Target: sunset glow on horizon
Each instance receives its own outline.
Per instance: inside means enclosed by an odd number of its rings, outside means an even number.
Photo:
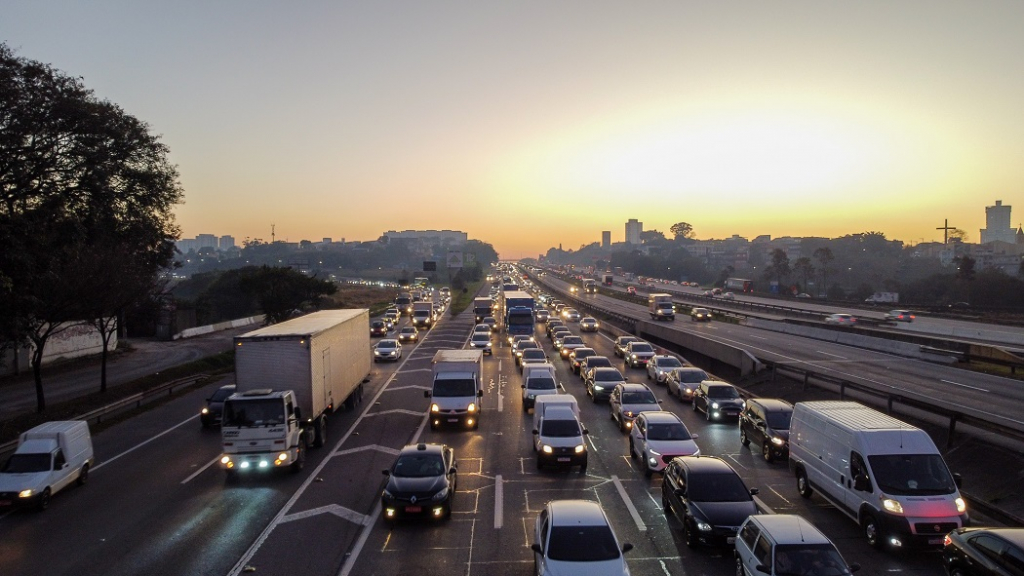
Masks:
[[[868,2],[844,5],[799,1],[775,3],[424,3],[381,2],[359,5],[318,2],[295,6],[237,1],[181,4],[44,1],[5,6],[0,36],[18,55],[51,64],[152,126],[170,148],[184,187],[186,203],[175,210],[184,238],[204,233],[269,240],[272,223],[278,240],[374,240],[387,230],[452,229],[492,244],[503,258],[535,257],[553,246],[574,249],[600,240],[603,229],[622,242],[627,218],[668,234],[673,222],[691,222],[698,238],[843,235],[875,230],[908,243],[941,240],[944,219],[977,242],[987,207],[1000,200],[1014,208],[1012,226],[1024,220],[1024,84],[1018,75],[1024,55],[1024,2]]]

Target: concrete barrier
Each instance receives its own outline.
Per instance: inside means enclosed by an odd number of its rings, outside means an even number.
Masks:
[[[637,335],[646,339],[665,341],[723,363],[737,369],[742,377],[759,371],[763,366],[752,354],[745,350],[731,345],[715,341],[694,333],[682,331],[674,328],[671,323],[665,323],[645,321],[638,321],[636,327]]]
[[[262,323],[265,318],[264,314],[250,317],[222,322],[214,324],[190,328],[182,331],[172,336],[172,340],[194,337],[219,331]]]

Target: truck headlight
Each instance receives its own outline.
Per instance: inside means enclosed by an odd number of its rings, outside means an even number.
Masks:
[[[225,455],[220,459],[221,464],[227,465],[231,463],[231,459],[229,456]]]
[[[205,415],[209,413],[209,409],[205,407],[201,409],[201,414]]]
[[[431,411],[432,413],[436,413],[440,412],[440,410],[439,406],[435,403],[431,405]]]
[[[553,448],[549,445],[543,445],[542,448],[542,452],[546,454],[549,454],[553,453]]]
[[[956,507],[958,513],[962,514],[966,512],[966,505],[965,500],[961,497],[957,497],[955,500]]]
[[[900,502],[896,500],[888,498],[882,498],[881,503],[884,509],[889,512],[894,514],[898,514],[902,515],[904,511]]]
[[[27,489],[20,492],[19,493],[19,498],[27,498],[31,497],[34,493],[35,492],[31,489]]]
[[[582,454],[585,450],[585,445],[583,444],[579,444],[574,448],[574,452],[577,454]]]

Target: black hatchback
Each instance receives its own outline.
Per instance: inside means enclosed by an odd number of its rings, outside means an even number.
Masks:
[[[787,459],[789,454],[789,430],[794,406],[784,400],[763,398],[748,399],[739,417],[739,427],[740,439],[743,446],[748,446],[752,443],[760,446],[762,455],[767,462],[771,462],[777,459]]]
[[[712,546],[728,546],[734,544],[738,529],[748,516],[759,513],[752,496],[758,493],[757,489],[748,489],[733,468],[722,459],[711,456],[681,456],[673,459],[665,469],[662,487],[662,503],[665,512],[674,515],[684,528],[686,544],[693,549],[701,544]]]
[[[236,392],[236,384],[230,384],[219,387],[210,397],[206,399],[206,406],[201,410],[200,419],[203,428],[209,428],[221,423],[224,400]]]

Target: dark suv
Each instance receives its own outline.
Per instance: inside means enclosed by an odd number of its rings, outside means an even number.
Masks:
[[[662,486],[662,502],[665,512],[673,514],[684,528],[686,545],[693,548],[701,544],[712,546],[724,546],[734,544],[738,529],[748,516],[759,513],[752,497],[758,489],[747,489],[739,475],[722,459],[711,456],[683,456],[672,459],[665,470]]]
[[[699,410],[705,412],[707,421],[718,420],[725,418],[737,418],[744,407],[744,402],[735,387],[728,383],[720,381],[704,381],[699,385],[694,394],[692,402],[692,407],[695,412]]]
[[[762,455],[767,462],[772,462],[777,458],[784,459],[788,458],[789,450],[789,431],[793,410],[793,406],[786,401],[777,399],[758,398],[748,400],[739,417],[740,440],[743,446],[749,446],[752,442],[761,446]]]

